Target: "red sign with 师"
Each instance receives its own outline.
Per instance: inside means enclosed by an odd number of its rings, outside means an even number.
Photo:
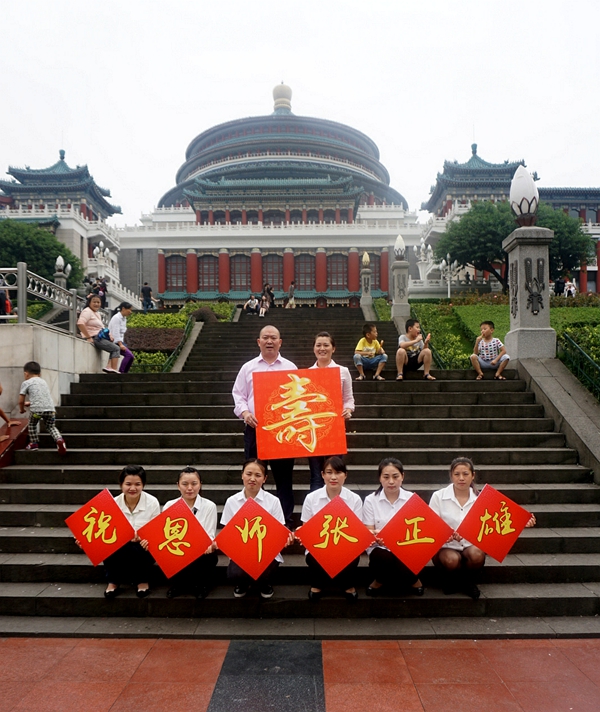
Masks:
[[[439,550],[447,541],[453,533],[452,528],[441,519],[417,494],[413,494],[408,500],[378,534],[378,538],[382,539],[386,547],[415,574],[419,574],[425,565]]]
[[[189,507],[184,500],[180,499],[138,530],[138,537],[148,540],[148,550],[154,558],[166,576],[170,578],[205,553],[212,541]]]
[[[285,546],[290,535],[290,531],[253,499],[249,497],[244,504],[221,531],[218,535],[216,540],[219,548],[256,581]]]
[[[337,496],[296,531],[296,535],[308,551],[318,562],[332,579],[352,561],[362,554],[374,541],[374,536],[348,506],[341,497]]]
[[[134,538],[136,533],[107,488],[92,498],[89,502],[67,518],[65,522],[94,566],[96,566],[128,542]]]
[[[287,371],[261,372],[253,374],[255,413],[258,423],[256,430],[258,455],[262,460],[342,454],[347,453],[345,422],[341,415],[343,408],[340,368],[318,368]]]
[[[486,484],[457,530],[458,534],[501,563],[514,544],[532,515],[519,505],[489,485]]]

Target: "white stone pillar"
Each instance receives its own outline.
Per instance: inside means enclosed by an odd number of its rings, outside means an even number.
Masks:
[[[409,265],[408,261],[395,259],[391,268],[392,276],[392,296],[393,300],[392,304],[391,315],[399,334],[405,334],[405,321],[410,318],[410,306],[408,302],[408,293]]]
[[[373,303],[373,300],[371,292],[372,276],[372,271],[370,267],[363,267],[360,272],[361,280],[361,289],[362,291],[360,301],[360,306],[363,307],[367,306],[371,307]]]

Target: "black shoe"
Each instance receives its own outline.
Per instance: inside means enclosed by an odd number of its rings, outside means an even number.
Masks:
[[[308,596],[309,600],[316,602],[320,600],[322,596],[322,591],[313,591],[309,589]]]
[[[118,587],[112,590],[105,590],[104,593],[104,597],[107,599],[111,600],[115,598],[120,592],[120,588],[121,587],[117,586]]]
[[[359,592],[356,591],[352,592],[345,592],[345,596],[346,600],[350,603],[355,603],[358,599],[358,593]]]
[[[274,594],[274,590],[272,586],[267,584],[267,585],[263,586],[260,591],[260,596],[264,599],[270,599]]]
[[[141,599],[147,597],[150,593],[150,588],[146,588],[148,589],[138,589],[136,592],[136,596]]]
[[[481,594],[480,590],[477,585],[473,584],[465,587],[464,592],[465,594],[475,600],[479,599]]]
[[[370,586],[369,585],[366,589],[366,595],[370,597],[375,597],[379,596],[382,587],[375,588]]]
[[[176,587],[172,587],[168,589],[166,596],[170,599],[174,598],[178,596],[182,593],[180,589]]]
[[[207,587],[203,586],[200,586],[195,589],[194,594],[197,600],[201,600],[205,598],[208,595],[209,591]]]
[[[413,595],[418,596],[420,597],[424,595],[425,589],[422,585],[418,587],[410,587],[407,592],[409,595]]]
[[[246,596],[248,590],[247,587],[241,586],[236,586],[234,589],[233,593],[234,597],[238,598],[242,598]]]

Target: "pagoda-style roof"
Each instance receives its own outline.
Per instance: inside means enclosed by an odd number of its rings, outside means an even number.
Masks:
[[[0,190],[6,195],[16,198],[32,198],[38,196],[44,199],[52,199],[56,196],[67,197],[79,195],[85,195],[91,202],[96,204],[99,212],[106,216],[121,212],[120,206],[113,205],[105,199],[111,197],[111,191],[96,184],[86,165],[71,167],[65,162],[65,151],[61,150],[59,154],[60,158],[54,165],[42,169],[22,168],[10,166],[7,174],[13,177],[12,181],[0,180]]]

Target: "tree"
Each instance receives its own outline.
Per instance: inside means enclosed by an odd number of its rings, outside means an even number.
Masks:
[[[502,242],[510,233],[518,227],[508,202],[497,202],[486,201],[473,204],[470,210],[460,220],[451,222],[436,247],[434,252],[437,259],[444,259],[447,253],[462,266],[471,265],[481,271],[487,271],[494,275],[502,285],[505,292],[508,287],[508,269],[504,270],[504,278],[498,266],[498,262],[508,264],[508,256],[502,248]],[[552,229],[555,234],[549,250],[550,262],[550,275],[552,279],[578,268],[581,263],[593,255],[594,241],[590,236],[583,232],[580,220],[542,203],[538,212],[537,226]]]
[[[29,270],[51,281],[55,272],[55,262],[58,255],[62,255],[66,264],[71,264],[72,270],[67,282],[68,288],[77,287],[81,284],[83,277],[83,271],[80,260],[62,243],[55,238],[53,234],[37,226],[9,219],[0,219],[0,267],[16,267],[18,262],[26,262]]]

